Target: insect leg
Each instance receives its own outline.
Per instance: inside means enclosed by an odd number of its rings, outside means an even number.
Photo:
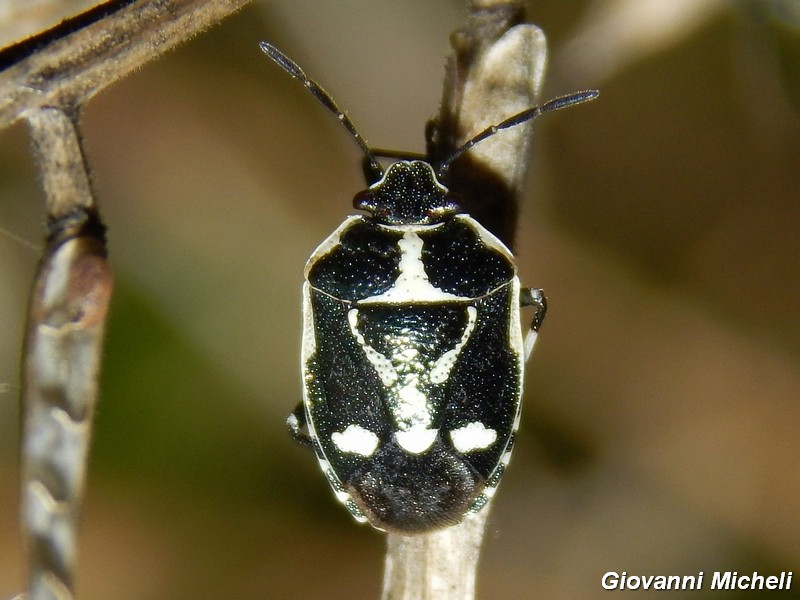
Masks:
[[[535,311],[534,317],[529,331],[524,342],[524,358],[526,362],[533,348],[537,335],[545,316],[547,309],[547,302],[543,290],[538,288],[521,288],[520,293],[520,306],[525,307],[530,306],[534,307]]]
[[[536,288],[522,288],[520,291],[520,307],[526,307],[531,306],[535,307],[535,313],[531,328],[533,332],[538,332],[544,319],[547,309],[547,301],[542,289]]]
[[[287,418],[287,426],[293,438],[298,442],[309,447],[314,446],[311,437],[303,429],[307,424],[304,403],[301,401]]]

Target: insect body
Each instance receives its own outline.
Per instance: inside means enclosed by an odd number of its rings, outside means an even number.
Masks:
[[[348,217],[314,252],[304,268],[302,362],[304,401],[288,419],[295,436],[312,443],[321,467],[338,498],[358,521],[367,521],[378,529],[410,533],[425,532],[460,522],[467,513],[479,511],[491,497],[508,463],[519,420],[523,368],[546,309],[542,290],[521,289],[512,254],[501,241],[461,209],[457,198],[441,183],[443,167],[437,173],[428,161],[397,161],[384,172],[352,124],[324,90],[306,76],[298,66],[272,46],[262,42],[262,49],[337,114],[361,145],[378,180],[354,198],[354,207],[368,214]],[[530,110],[527,118],[516,115],[493,129],[508,127],[542,112],[595,97],[596,92],[583,92]],[[524,342],[519,308],[523,304],[534,306],[537,314]],[[449,164],[458,154],[492,132],[488,129],[453,153],[442,165]],[[300,431],[307,424],[308,436]]]

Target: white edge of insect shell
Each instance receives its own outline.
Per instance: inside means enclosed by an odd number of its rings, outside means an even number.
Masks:
[[[521,393],[524,383],[524,367],[529,357],[536,338],[536,332],[531,329],[526,339],[523,340],[520,309],[520,289],[521,285],[518,277],[515,257],[504,243],[472,217],[465,214],[460,214],[455,217],[464,221],[478,233],[481,240],[485,245],[500,252],[510,261],[514,268],[514,275],[511,281],[512,289],[508,336],[510,347],[518,357],[520,366],[519,379],[520,399],[518,403],[513,428],[513,432],[517,431],[519,425],[521,412]]]
[[[322,242],[316,248],[307,261],[304,268],[303,301],[302,309],[303,315],[303,336],[301,348],[301,360],[302,376],[306,377],[306,361],[316,350],[313,313],[310,296],[311,285],[308,281],[310,270],[318,260],[329,253],[340,244],[341,234],[355,222],[364,219],[359,215],[350,215]]]
[[[463,221],[477,232],[482,243],[489,247],[498,251],[511,262],[514,267],[514,274],[516,277],[516,260],[514,256],[507,246],[497,237],[471,216],[467,214],[458,214],[453,218]]]

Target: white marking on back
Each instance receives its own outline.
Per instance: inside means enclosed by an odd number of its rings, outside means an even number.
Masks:
[[[472,334],[477,320],[477,308],[467,305],[467,322],[459,341],[453,349],[444,353],[433,363],[423,364],[419,349],[410,346],[411,342],[407,336],[393,336],[388,339],[391,354],[387,356],[371,347],[358,329],[359,309],[351,309],[348,313],[348,321],[351,332],[363,350],[368,361],[373,367],[387,391],[386,405],[397,427],[396,433],[398,444],[410,453],[419,454],[430,448],[436,438],[438,430],[431,429],[435,416],[435,409],[428,395],[429,386],[443,383],[448,379],[460,353]]]
[[[376,434],[356,424],[351,424],[342,432],[333,432],[331,436],[331,440],[336,447],[343,452],[347,453],[356,454],[366,457],[372,456],[378,447],[379,439]]]
[[[450,435],[454,448],[461,453],[466,453],[477,450],[484,450],[493,444],[497,439],[497,433],[494,429],[488,428],[482,423],[477,421],[467,424],[466,426],[456,429],[450,431]]]
[[[417,388],[419,381],[417,377],[413,377],[409,383],[398,390],[396,400],[392,407],[392,412],[399,425],[404,429],[408,429],[420,426],[427,427],[432,423],[432,419],[431,412],[432,408],[429,404],[427,396]]]
[[[477,318],[477,309],[472,306],[467,307],[468,321],[460,340],[452,350],[446,352],[440,357],[436,361],[429,374],[429,378],[432,383],[437,384],[445,382],[449,377],[451,371],[454,366],[461,351],[468,340],[474,328]]]
[[[409,429],[395,432],[395,437],[399,445],[408,452],[412,454],[420,454],[428,450],[434,442],[438,434],[439,429],[430,429],[423,425],[419,424],[414,426]]]
[[[357,328],[358,313],[358,309],[351,309],[348,313],[348,321],[351,332],[354,336],[364,351],[368,360],[374,367],[384,387],[390,387],[396,382],[398,377],[397,372],[393,366],[391,360],[376,350],[368,344]]]
[[[385,303],[389,304],[438,302],[466,299],[434,287],[430,282],[421,259],[423,245],[423,241],[414,230],[407,230],[398,242],[401,255],[398,267],[400,273],[390,289],[380,294],[359,301],[359,304],[370,303]]]

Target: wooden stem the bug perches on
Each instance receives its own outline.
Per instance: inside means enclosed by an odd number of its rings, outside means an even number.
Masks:
[[[161,2],[142,0],[115,0],[101,5],[0,52],[0,128],[23,118],[28,120],[45,194],[49,233],[46,250],[38,268],[30,298],[22,380],[22,526],[28,553],[28,600],[69,600],[73,598],[77,523],[81,507],[102,350],[102,338],[113,281],[106,259],[104,228],[100,220],[79,135],[77,117],[83,104],[99,91],[246,4],[248,0],[176,0]]]
[[[489,125],[536,104],[543,76],[546,51],[544,35],[537,26],[523,24],[524,6],[522,2],[496,2],[475,0],[470,2],[466,26],[453,36],[454,51],[448,62],[441,112],[430,128],[430,156],[442,159],[467,139]],[[459,525],[429,534],[411,537],[389,533],[382,596],[384,600],[468,600],[475,597],[475,577],[488,510],[488,506],[478,514],[469,516]],[[522,125],[486,141],[472,149],[453,164],[449,180],[450,187],[461,195],[468,211],[510,246],[516,228],[517,200],[528,160],[530,125]]]
[[[104,230],[97,213],[75,123],[58,108],[43,108],[32,111],[29,121],[45,191],[51,235],[36,276],[31,297],[23,372],[22,517],[29,557],[29,598],[72,598],[76,547],[75,538],[85,476],[92,420],[96,401],[104,325],[114,280],[107,265]]]
[[[453,35],[454,51],[448,62],[441,111],[429,128],[429,155],[436,160],[447,156],[462,143],[488,126],[536,104],[543,77],[546,52],[545,37],[538,27],[524,23],[524,2],[472,0],[468,4],[467,24]],[[477,514],[468,516],[461,524],[428,534],[411,536],[388,533],[382,599],[387,600],[470,600],[475,597],[475,578],[485,525],[490,505]],[[448,181],[450,188],[460,195],[468,212],[508,244],[512,245],[517,218],[517,204],[529,155],[530,124],[523,124],[488,139],[470,150],[452,164]]]
[[[538,104],[539,93],[543,80],[547,49],[544,34],[537,26],[523,22],[525,14],[523,1],[468,0],[469,9],[466,25],[452,35],[453,52],[447,63],[440,114],[429,126],[429,153],[436,163],[447,157],[464,142],[488,127]],[[529,149],[533,122],[528,122],[511,128],[480,143],[456,160],[449,169],[448,184],[461,198],[466,211],[499,237],[508,246],[513,248],[519,197],[529,160]]]
[[[8,126],[36,107],[53,106],[75,108],[87,101],[91,96],[200,32],[247,4],[250,0],[173,0],[154,2],[147,0],[111,0],[21,42],[0,51],[0,127]]]

